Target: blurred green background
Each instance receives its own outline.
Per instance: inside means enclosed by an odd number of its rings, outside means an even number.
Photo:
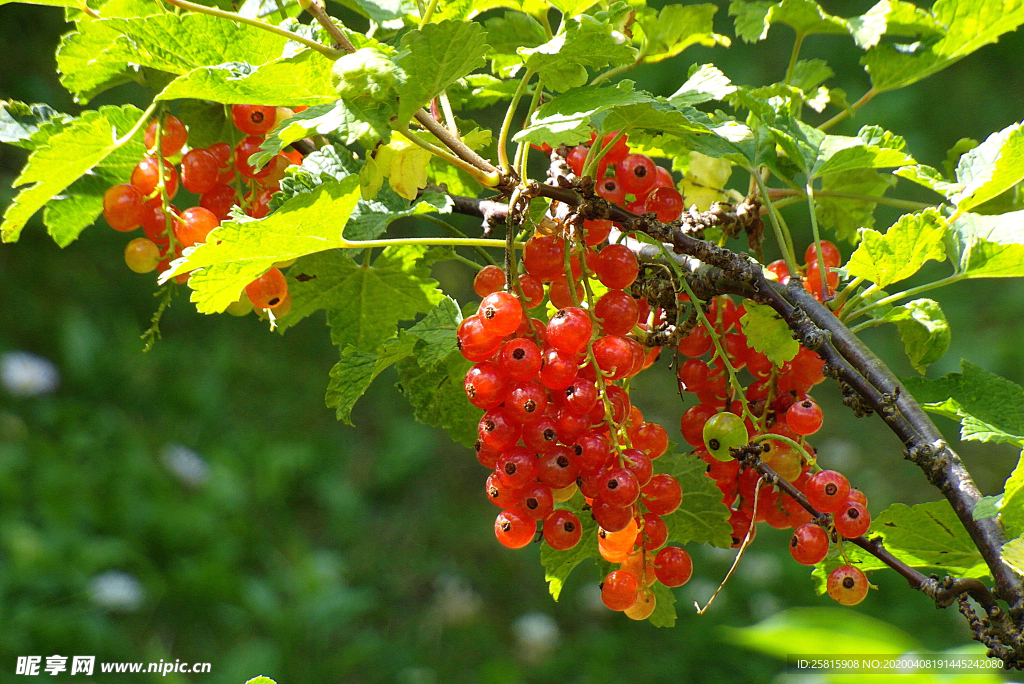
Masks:
[[[943,650],[970,642],[964,622],[953,610],[938,611],[892,572],[872,576],[879,588],[854,610],[841,610],[814,593],[808,571],[788,558],[786,533],[763,529],[709,613],[698,617],[691,604],[706,601],[731,565],[732,553],[694,547],[695,578],[677,592],[678,626],[662,631],[602,609],[593,566],[577,570],[558,604],[548,596],[536,548],[506,551],[492,537],[493,506],[482,496],[484,473],[470,452],[417,422],[386,372],[355,410],[356,430],[337,423],[322,399],[335,354],[321,320],[310,320],[281,337],[255,318],[201,317],[179,295],[163,321],[164,340],[146,355],[139,339],[155,306],[153,277],[128,273],[121,258],[125,237],[98,225],[61,252],[35,222],[16,245],[0,245],[0,353],[29,352],[50,361],[60,380],[55,391],[27,397],[0,387],[0,682],[13,681],[17,655],[96,655],[98,661],[208,661],[209,675],[111,675],[109,680],[238,684],[260,673],[284,682],[487,682],[607,682],[627,677],[638,682],[768,682],[783,667],[772,652],[834,652],[849,634],[873,637],[878,648]],[[906,136],[917,160],[939,167],[958,138],[982,138],[1024,117],[1024,32],[1018,32],[910,88],[879,97],[833,132],[849,134],[872,122]],[[826,410],[826,425],[814,440],[826,465],[840,469],[868,493],[875,513],[896,500],[912,503],[938,499],[877,419],[856,420],[840,403],[836,388],[824,384],[814,392]],[[1017,282],[967,282],[936,294],[953,326],[953,347],[930,373],[955,371],[962,357],[1023,383],[1024,291]],[[0,96],[79,111],[57,81],[53,53],[66,26],[61,10],[5,4],[0,10]],[[737,83],[766,83],[782,78],[793,34],[777,26],[762,45],[690,50],[676,59],[633,73],[642,87],[665,94],[678,88],[690,63],[715,62]],[[868,88],[855,48],[846,38],[812,37],[801,56],[827,58],[838,73],[834,83],[855,99]],[[672,430],[683,410],[665,362],[637,382],[636,404]],[[986,494],[998,492],[1017,455],[1010,447],[956,444]],[[866,332],[866,337],[900,374],[911,374],[894,329]],[[24,153],[0,146],[0,206],[7,206]],[[435,275],[461,302],[471,298],[470,272],[459,264],[438,265]],[[864,12],[871,2],[824,2],[826,10],[845,16]],[[124,85],[90,104],[142,99],[139,89]],[[930,199],[902,180],[895,195]],[[724,3],[720,5],[719,32],[732,34]],[[882,208],[876,216],[882,228],[898,215]],[[803,215],[794,208],[788,218],[800,229]],[[956,425],[939,423],[955,444]]]

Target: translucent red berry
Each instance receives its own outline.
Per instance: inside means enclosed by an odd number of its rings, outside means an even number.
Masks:
[[[862,536],[869,529],[871,522],[871,517],[865,506],[858,502],[848,500],[834,515],[835,530],[842,536],[850,539]]]
[[[623,611],[632,606],[636,600],[639,587],[636,577],[629,572],[618,570],[608,574],[602,584],[601,596],[604,603],[610,610]]]
[[[814,565],[820,562],[827,554],[829,547],[828,533],[821,527],[815,523],[807,523],[797,527],[791,538],[789,548],[792,557],[799,563],[806,565]]]
[[[843,605],[851,606],[860,603],[866,597],[869,587],[867,579],[863,572],[857,568],[849,565],[845,565],[837,568],[830,573],[827,580],[827,592],[832,599]]]
[[[683,493],[679,482],[669,474],[656,474],[642,489],[644,504],[650,512],[663,516],[668,515],[678,509],[683,499]]]
[[[670,587],[676,587],[684,585],[690,578],[692,574],[692,561],[689,554],[680,547],[667,547],[658,552],[654,561],[656,575],[659,581]]]
[[[806,397],[791,406],[786,413],[786,421],[790,429],[798,435],[806,436],[816,433],[821,427],[823,420],[822,410],[812,398]]]
[[[105,192],[103,202],[103,214],[109,225],[116,230],[123,232],[127,232],[139,227],[149,214],[151,210],[145,203],[143,195],[130,184],[113,185]]]
[[[574,547],[580,540],[582,533],[582,527],[577,516],[570,511],[564,510],[555,510],[546,519],[543,526],[544,539],[554,550],[567,550]]]
[[[275,309],[281,305],[288,294],[287,282],[282,272],[277,268],[272,268],[246,286],[245,291],[254,307],[264,309]]]
[[[520,508],[514,507],[503,510],[497,517],[495,523],[495,533],[498,540],[501,544],[509,548],[520,548],[525,546],[533,540],[537,530],[536,521]]]
[[[600,251],[597,266],[597,275],[601,282],[610,289],[624,289],[629,287],[636,278],[639,271],[639,265],[635,256],[626,246],[617,244],[607,246]]]
[[[473,283],[474,291],[482,298],[501,290],[505,287],[506,279],[504,270],[494,265],[488,265],[479,271],[475,277]]]
[[[839,510],[848,499],[849,483],[846,477],[835,471],[825,470],[817,473],[808,480],[804,490],[809,503],[816,509],[825,513],[833,513]]]

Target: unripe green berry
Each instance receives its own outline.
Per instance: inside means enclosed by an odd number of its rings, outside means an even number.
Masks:
[[[708,419],[703,428],[703,436],[706,448],[711,455],[721,461],[728,461],[734,458],[728,451],[732,448],[736,448],[747,444],[749,439],[747,430],[743,420],[740,416],[726,411],[715,415]]]

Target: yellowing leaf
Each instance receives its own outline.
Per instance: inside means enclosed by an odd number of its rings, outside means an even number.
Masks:
[[[416,145],[400,134],[395,133],[388,145],[378,148],[375,160],[379,173],[388,178],[392,188],[402,197],[409,200],[415,200],[419,190],[427,185],[427,167],[431,158],[430,152]]]

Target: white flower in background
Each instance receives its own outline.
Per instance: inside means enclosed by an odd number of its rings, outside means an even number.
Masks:
[[[535,663],[542,660],[552,653],[560,641],[560,630],[556,621],[548,614],[534,611],[522,615],[513,622],[512,627],[519,649],[520,655],[524,660]]]
[[[451,574],[441,574],[435,580],[435,591],[433,611],[433,617],[442,625],[456,625],[469,623],[479,614],[483,606],[483,600],[464,577]]]
[[[209,466],[203,458],[191,449],[179,444],[167,444],[161,450],[160,457],[166,467],[187,485],[197,487],[206,483],[209,478]]]
[[[56,390],[59,385],[60,379],[59,373],[55,365],[49,360],[31,353],[20,351],[14,351],[0,355],[0,382],[9,393],[15,396],[34,396],[51,393]]]
[[[142,605],[144,594],[142,586],[138,579],[132,575],[118,570],[110,570],[93,578],[89,585],[90,597],[95,604],[110,610],[127,612],[136,610]]]

